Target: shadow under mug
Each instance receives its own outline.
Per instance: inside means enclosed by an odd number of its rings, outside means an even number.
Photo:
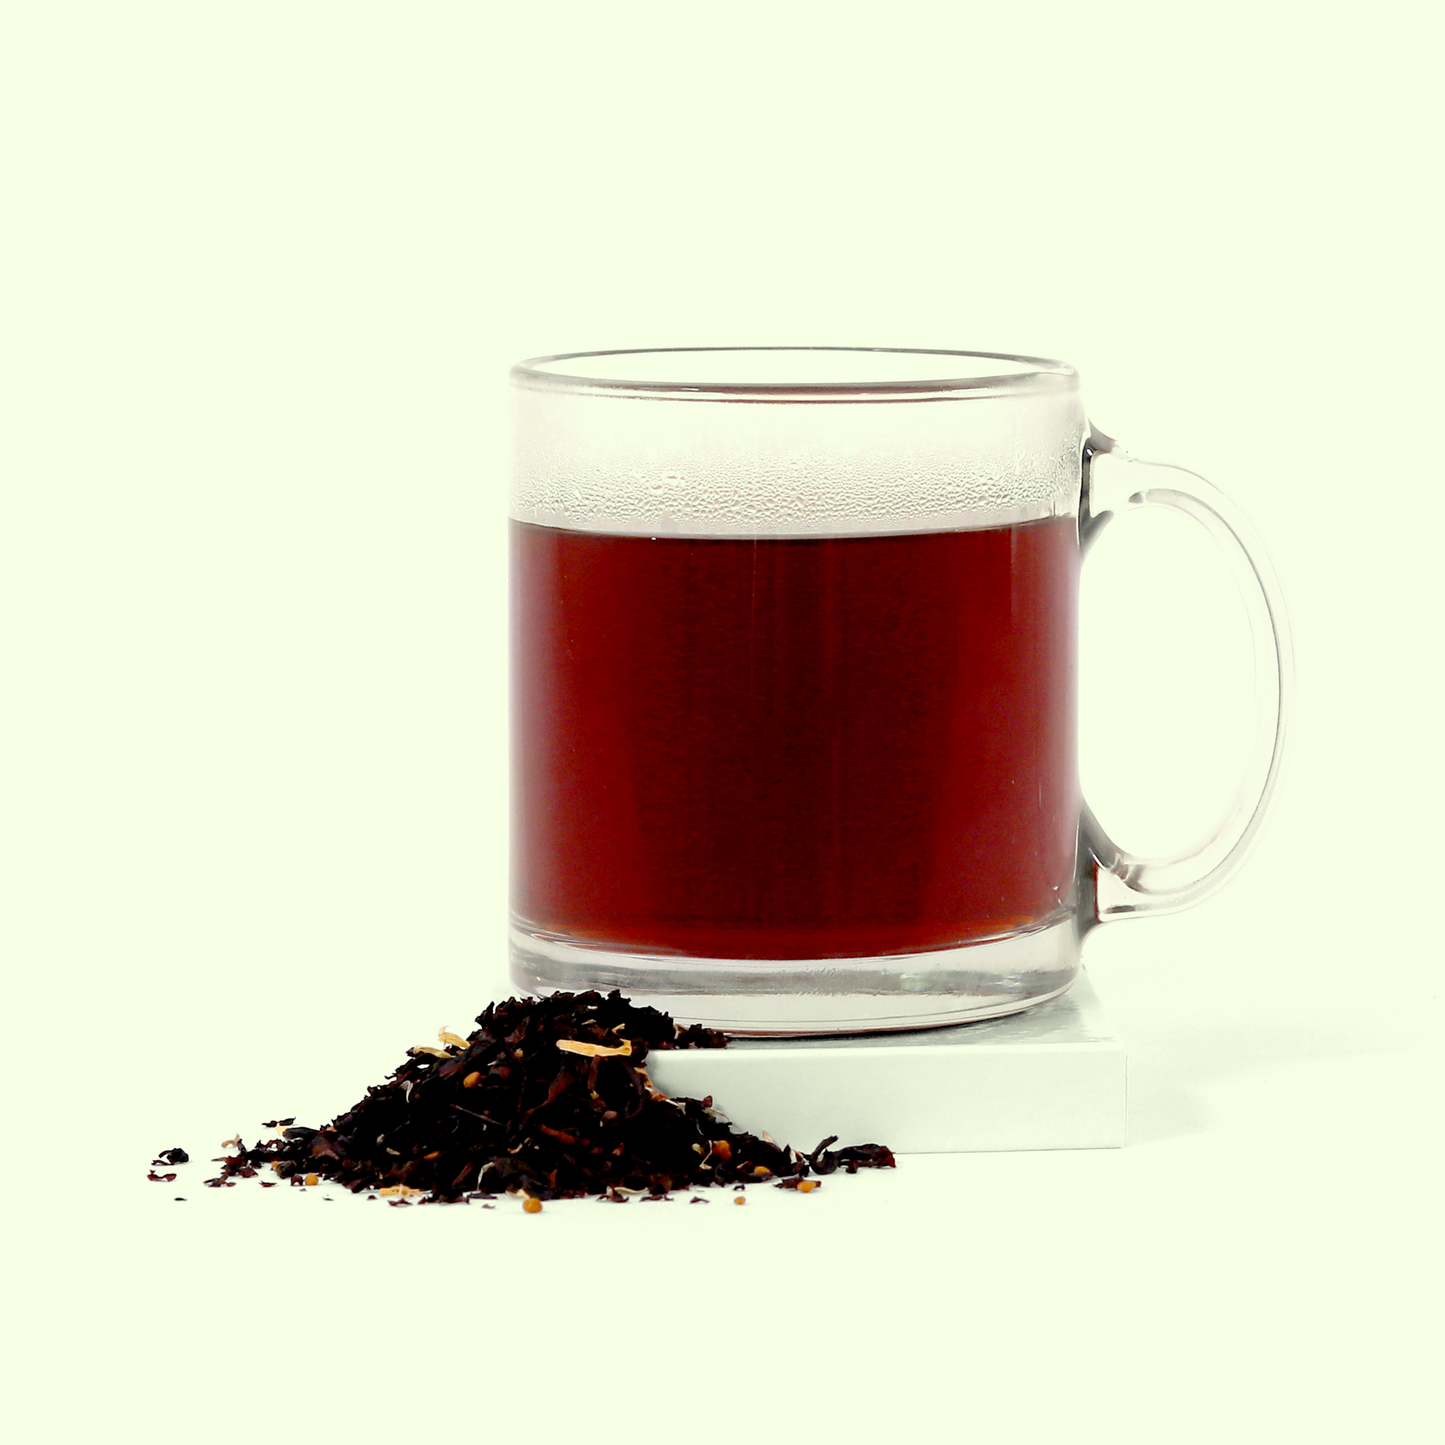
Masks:
[[[1265,556],[1238,512],[1206,481],[1180,469],[1135,461],[1087,424],[1074,369],[1056,361],[979,353],[836,348],[615,351],[534,359],[513,368],[517,453],[512,498],[512,981],[529,992],[602,988],[733,1033],[846,1033],[954,1023],[1012,1013],[1065,992],[1077,974],[1082,936],[1099,922],[1184,908],[1213,891],[1238,864],[1258,826],[1279,766],[1289,665],[1285,615]],[[1176,858],[1136,859],[1113,844],[1080,796],[1076,754],[1077,593],[1082,553],[1109,517],[1139,505],[1177,508],[1204,525],[1229,559],[1250,612],[1260,705],[1238,800],[1202,845]]]

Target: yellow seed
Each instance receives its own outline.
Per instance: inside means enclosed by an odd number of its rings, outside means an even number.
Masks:
[[[731,1144],[727,1139],[714,1141],[712,1147],[713,1153],[720,1159],[727,1160],[731,1158],[732,1152]]]
[[[308,1186],[316,1186],[319,1182],[318,1174],[312,1173],[305,1176],[305,1184]]]
[[[734,1196],[733,1203],[740,1205],[746,1203],[746,1195],[739,1193]]]
[[[433,1151],[423,1156],[424,1160],[431,1161],[440,1157],[440,1151]]]
[[[476,1087],[481,1081],[482,1076],[479,1071],[474,1071],[465,1076],[462,1081],[463,1087],[468,1088]]]
[[[799,1183],[797,1187],[799,1192],[807,1193],[813,1191],[817,1186],[817,1182],[812,1180],[804,1180]]]
[[[755,1176],[762,1177],[769,1177],[772,1171],[763,1165],[757,1165],[753,1171]]]
[[[530,1213],[542,1212],[542,1200],[530,1197],[525,1200],[523,1207],[524,1211]]]

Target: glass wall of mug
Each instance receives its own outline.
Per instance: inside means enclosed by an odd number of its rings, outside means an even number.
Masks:
[[[517,455],[512,495],[513,981],[531,991],[613,987],[680,1017],[742,1032],[845,1032],[952,1022],[1009,1013],[1062,993],[1077,973],[1081,927],[1075,677],[1081,463],[1087,430],[1075,371],[1055,361],[975,354],[829,349],[636,352],[540,359],[514,369]]]

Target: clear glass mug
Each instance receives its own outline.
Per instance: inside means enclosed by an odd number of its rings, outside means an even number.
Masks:
[[[1077,975],[1082,936],[1099,922],[1184,908],[1214,890],[1238,864],[1259,824],[1279,765],[1289,664],[1285,619],[1271,571],[1242,517],[1211,485],[1183,470],[1131,460],[1087,424],[1074,369],[1057,361],[979,353],[833,348],[615,351],[534,359],[513,368],[517,452],[512,496],[513,820],[511,963],[513,982],[528,992],[614,987],[679,1017],[744,1034],[846,1033],[955,1023],[1012,1013],[1064,993]],[[1147,504],[1174,507],[1202,523],[1222,547],[1247,598],[1259,675],[1257,733],[1237,802],[1202,846],[1174,858],[1137,859],[1114,845],[1080,797],[1076,759],[1077,588],[1083,550],[1113,514]]]

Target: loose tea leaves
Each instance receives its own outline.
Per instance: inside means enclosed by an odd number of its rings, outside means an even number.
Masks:
[[[493,1199],[502,1191],[522,1196],[528,1212],[538,1212],[544,1200],[590,1196],[621,1203],[636,1195],[659,1201],[675,1191],[770,1181],[799,1192],[808,1176],[895,1166],[890,1149],[871,1143],[834,1150],[832,1135],[807,1154],[733,1128],[708,1098],[668,1097],[654,1086],[644,1065],[651,1050],[725,1047],[726,1035],[694,1025],[683,1029],[659,1009],[635,1006],[615,991],[508,1000],[488,1007],[467,1039],[442,1030],[439,1047],[417,1046],[385,1083],[371,1087],[359,1103],[321,1128],[302,1127],[291,1118],[270,1121],[280,1136],[248,1147],[237,1138],[208,1187],[222,1187],[266,1169],[297,1187],[332,1181],[356,1193],[373,1190],[395,1205]]]

